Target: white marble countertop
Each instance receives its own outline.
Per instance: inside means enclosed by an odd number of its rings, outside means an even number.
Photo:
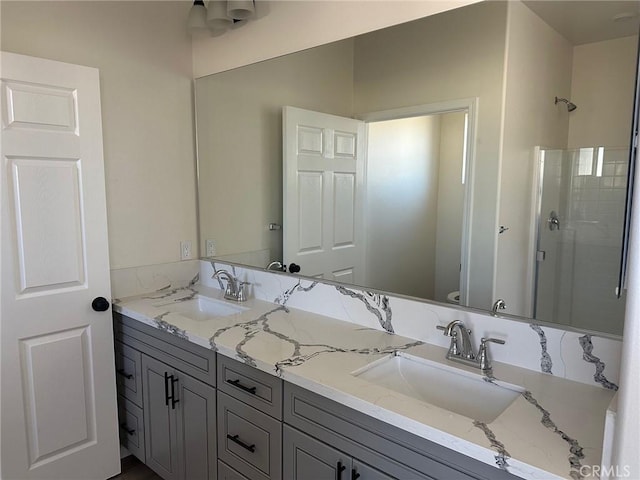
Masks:
[[[589,478],[593,466],[600,466],[606,408],[614,395],[612,391],[501,363],[494,362],[493,375],[496,379],[522,387],[525,391],[493,421],[485,423],[443,409],[353,376],[352,372],[386,355],[398,351],[478,374],[479,370],[445,360],[446,349],[404,337],[259,300],[250,300],[240,305],[246,310],[223,317],[192,319],[187,314],[171,313],[174,305],[188,306],[196,293],[222,301],[222,291],[197,285],[191,288],[168,290],[114,301],[114,310],[127,316],[238,360],[424,438],[521,477],[530,479]]]

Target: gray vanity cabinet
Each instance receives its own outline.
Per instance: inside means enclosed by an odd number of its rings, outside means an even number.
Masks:
[[[283,454],[284,478],[301,480],[311,478],[319,480],[386,480],[418,478],[431,478],[425,476],[421,476],[416,472],[405,471],[400,472],[402,476],[394,477],[368,465],[363,462],[344,453],[285,424],[283,438]]]
[[[252,367],[219,355],[218,360],[218,376],[217,380],[218,390],[218,455],[228,478],[245,478],[252,480],[278,480],[286,477],[282,472],[282,380]],[[239,473],[238,477],[232,475],[233,470]]]
[[[163,332],[116,313],[114,317],[116,344],[116,367],[120,378],[118,384],[121,430],[121,443],[165,480],[213,480],[217,478],[216,417],[216,381],[215,352],[195,345],[180,337]]]
[[[283,430],[283,454],[284,478],[301,480],[311,478],[318,480],[324,480],[349,479],[352,467],[352,459],[348,455],[286,425]]]
[[[283,464],[285,465],[284,478],[301,479],[333,480],[337,479],[352,480],[394,480],[394,478],[311,437],[295,429],[285,425],[283,435]]]
[[[142,392],[141,353],[116,340],[115,345],[116,377],[120,440],[122,445],[141,461],[145,462],[144,424]]]
[[[352,465],[352,469],[351,480],[392,480],[394,478],[356,459],[353,459]]]
[[[283,418],[284,422],[283,467],[287,480],[305,480],[310,469],[315,469],[330,479],[356,480],[386,480],[390,479],[415,480],[505,480],[518,478],[506,472],[409,433],[405,431],[289,383],[285,383],[283,404],[284,408]]]
[[[215,411],[215,389],[192,378],[147,355],[142,357],[145,424],[146,454],[146,463],[166,480],[197,479],[215,479],[216,464]]]
[[[507,472],[478,461],[287,382],[190,342],[178,331],[172,335],[116,313],[114,317],[119,407],[122,443],[166,480],[392,480],[512,480],[516,478]]]

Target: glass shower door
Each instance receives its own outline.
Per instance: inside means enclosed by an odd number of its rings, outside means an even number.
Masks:
[[[535,319],[569,324],[575,327],[615,333],[620,331],[624,316],[624,302],[616,297],[627,179],[628,148],[589,147],[570,150],[541,150],[539,160],[541,179],[536,261]]]

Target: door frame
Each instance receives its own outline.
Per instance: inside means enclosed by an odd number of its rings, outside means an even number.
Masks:
[[[465,175],[465,185],[464,189],[461,262],[460,275],[460,305],[465,305],[469,297],[470,279],[469,267],[471,254],[471,240],[472,236],[471,225],[473,210],[472,200],[474,193],[478,111],[479,97],[470,97],[445,101],[360,114],[354,117],[365,122],[365,141],[368,146],[368,127],[369,123],[407,118],[452,113],[466,111],[468,116],[466,128],[466,149],[464,161]],[[364,227],[366,232],[367,204],[367,191],[365,187],[364,196]],[[367,179],[367,159],[365,155],[364,180],[366,185]],[[366,255],[367,245],[366,240],[363,246]]]

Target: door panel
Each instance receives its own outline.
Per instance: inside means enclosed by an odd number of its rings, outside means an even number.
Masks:
[[[351,471],[351,458],[343,453],[328,446],[323,443],[292,428],[285,424],[283,428],[283,469],[285,478],[296,480],[312,479],[317,480],[326,480],[347,479]]]
[[[180,406],[178,417],[178,430],[183,441],[181,448],[182,463],[184,467],[184,479],[215,479],[217,466],[216,461],[217,454],[216,447],[216,394],[215,389],[181,373],[178,386]]]
[[[95,406],[92,391],[86,388],[94,382],[84,377],[92,375],[90,353],[90,328],[81,328],[63,332],[45,335],[21,341],[23,367],[23,382],[25,394],[27,417],[27,433],[31,465],[36,466],[55,455],[61,455],[95,441],[95,426],[93,422]],[[59,369],[60,364],[67,365],[64,370]]]
[[[283,254],[285,263],[298,263],[301,267],[301,275],[336,280],[349,280],[356,283],[364,281],[364,237],[362,212],[364,176],[364,125],[362,121],[290,107],[283,107],[284,151],[284,211]]]
[[[50,478],[109,478],[120,471],[111,309],[98,313],[90,306],[95,297],[111,298],[109,272],[99,79],[97,69],[2,52],[0,90],[2,121],[0,203],[2,241],[0,253],[2,291],[0,304],[1,352],[1,477],[6,478],[37,479]]]
[[[393,477],[382,472],[366,464],[354,459],[353,462],[351,478],[355,480],[355,479],[364,480],[393,480]]]
[[[165,379],[165,375],[176,375],[175,371],[168,366],[146,355],[142,355],[144,413],[145,417],[145,441],[147,465],[159,474],[166,480],[177,480],[181,478],[179,469],[177,411],[168,400],[168,385]]]
[[[355,175],[352,173],[335,173],[333,178],[334,182],[334,214],[333,218],[334,222],[333,229],[334,234],[333,247],[349,247],[354,245],[355,235],[354,229],[355,223]]]
[[[4,112],[5,124],[7,128],[31,128],[43,130],[65,131],[77,134],[77,106],[75,90],[71,88],[62,88],[51,85],[38,85],[17,81],[4,81],[4,97],[6,101],[6,108]]]
[[[12,177],[13,197],[13,213],[15,217],[20,283],[19,295],[37,292],[48,292],[71,287],[85,286],[85,273],[84,224],[81,212],[82,193],[80,188],[79,159],[39,158],[14,158],[7,158]]]
[[[321,173],[300,171],[298,175],[299,189],[298,194],[299,216],[299,240],[298,248],[299,252],[319,252],[322,248],[323,184],[323,178]]]

